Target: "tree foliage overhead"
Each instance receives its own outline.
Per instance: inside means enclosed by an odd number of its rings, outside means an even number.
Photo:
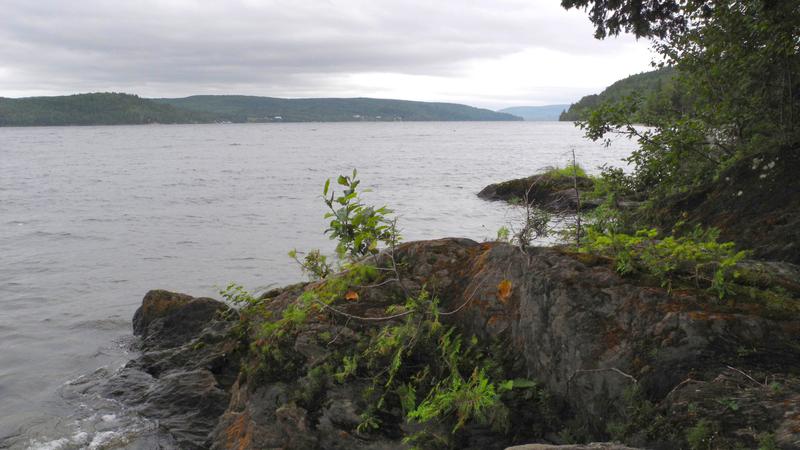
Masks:
[[[642,103],[634,97],[596,106],[583,125],[591,139],[607,139],[612,133],[622,133],[638,139],[640,145],[630,158],[636,169],[631,185],[638,191],[653,193],[668,193],[687,189],[691,186],[711,181],[724,169],[746,157],[796,157],[800,137],[798,123],[800,107],[800,2],[765,0],[718,0],[669,2],[645,1],[563,0],[564,7],[587,7],[599,37],[630,31],[638,35],[651,37],[661,60],[659,65],[675,67],[677,92],[689,100],[677,108],[663,108],[659,113],[648,117],[649,129],[633,126],[643,114]]]
[[[562,0],[561,4],[565,9],[576,8],[586,9],[592,22],[595,26],[595,37],[601,39],[611,35],[617,35],[621,32],[632,33],[638,37],[665,36],[671,31],[682,28],[685,24],[685,19],[681,7],[682,1],[668,0]]]

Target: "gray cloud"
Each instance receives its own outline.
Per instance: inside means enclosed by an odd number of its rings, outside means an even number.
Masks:
[[[0,95],[17,95],[105,90],[119,90],[155,96],[227,92],[280,96],[335,95],[355,89],[341,80],[351,74],[374,73],[452,77],[462,77],[474,61],[498,59],[533,47],[578,55],[625,52],[632,44],[630,39],[599,48],[593,44],[591,27],[583,13],[561,11],[558,0],[426,0],[357,1],[353,0],[288,1],[250,0],[223,1],[189,0],[84,0],[78,1],[36,0],[5,0],[0,18]]]

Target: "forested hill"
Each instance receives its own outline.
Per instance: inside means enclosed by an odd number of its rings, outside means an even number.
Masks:
[[[0,97],[0,126],[108,125],[160,123],[164,124],[230,122],[302,122],[317,121],[321,122],[366,121],[496,121],[523,120],[516,116],[458,104],[360,98],[346,99],[331,98],[313,99],[291,99],[230,95],[151,99],[120,93],[90,93],[65,96],[20,98],[16,99]]]
[[[584,119],[589,110],[605,102],[614,102],[623,100],[631,95],[640,95],[643,103],[643,111],[651,111],[663,107],[665,100],[674,99],[676,95],[673,80],[675,73],[674,69],[665,66],[665,68],[633,75],[613,83],[599,94],[585,96],[571,106],[559,116],[560,121],[574,121]]]
[[[183,98],[169,99],[154,99],[155,101],[192,111],[213,113],[232,122],[296,122],[319,121],[323,122],[366,121],[503,121],[522,119],[513,115],[457,104],[362,98],[340,98],[288,99],[265,97],[230,95],[200,95]]]
[[[182,110],[170,105],[159,103],[133,95],[118,93],[92,93],[65,96],[45,97],[32,97],[15,99],[7,98],[0,98],[0,126],[47,126],[70,125],[109,125],[163,123],[190,123],[213,122],[215,117],[209,114]]]

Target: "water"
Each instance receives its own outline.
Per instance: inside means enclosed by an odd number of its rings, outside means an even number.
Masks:
[[[286,255],[291,248],[332,250],[333,244],[322,235],[324,206],[320,198],[323,181],[357,167],[370,203],[390,205],[397,213],[405,240],[460,236],[481,240],[491,236],[514,216],[506,205],[481,201],[475,195],[485,184],[531,174],[547,166],[568,164],[574,147],[579,162],[591,171],[603,163],[619,165],[632,146],[623,140],[609,149],[584,140],[572,124],[535,122],[471,123],[383,123],[196,125],[39,128],[0,128],[0,447],[55,449],[78,448],[123,448],[154,432],[155,425],[108,400],[83,394],[81,386],[114,371],[129,358],[130,320],[147,289],[159,288],[211,296],[232,280],[256,290],[300,280],[299,270]]]

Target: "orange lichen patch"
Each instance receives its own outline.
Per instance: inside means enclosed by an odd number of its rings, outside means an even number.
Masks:
[[[242,413],[235,419],[231,425],[226,428],[226,448],[230,449],[245,450],[251,447],[252,436],[247,413]]]
[[[624,334],[624,330],[619,327],[614,327],[607,331],[603,336],[603,342],[606,349],[609,349],[617,347],[621,341],[621,339]]]
[[[349,301],[353,301],[354,302],[359,300],[359,295],[357,292],[350,290],[345,295],[345,299]]]
[[[147,293],[142,305],[142,311],[145,316],[154,317],[160,317],[171,311],[187,304],[192,298],[183,294],[176,294],[161,290],[154,290]]]
[[[510,297],[512,292],[512,282],[507,279],[503,279],[497,286],[497,297],[501,303],[505,304]]]

